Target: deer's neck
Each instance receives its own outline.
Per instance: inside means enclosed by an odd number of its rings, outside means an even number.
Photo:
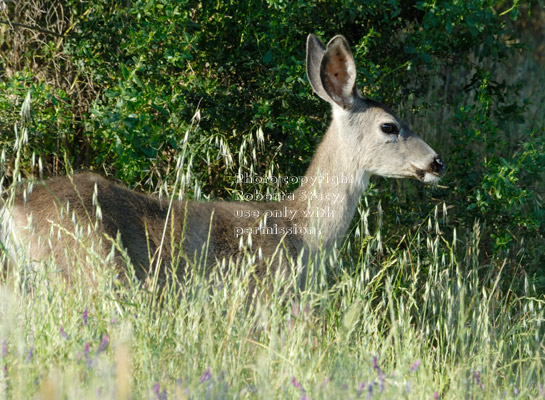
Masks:
[[[308,232],[302,237],[306,245],[315,248],[322,246],[329,248],[343,237],[347,231],[360,199],[369,182],[370,174],[366,171],[358,167],[357,159],[359,156],[342,137],[342,131],[334,120],[323,139],[299,187],[294,194],[293,207],[297,212],[297,223]]]

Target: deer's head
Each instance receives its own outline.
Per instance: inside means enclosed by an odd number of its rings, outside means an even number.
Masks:
[[[339,142],[339,151],[360,170],[372,175],[399,178],[412,177],[424,182],[437,182],[445,167],[444,163],[436,152],[404,123],[387,107],[375,101],[364,98],[356,87],[356,67],[352,53],[344,36],[335,36],[325,47],[316,36],[311,34],[307,41],[307,73],[310,83],[317,95],[331,104],[333,109],[333,123]]]

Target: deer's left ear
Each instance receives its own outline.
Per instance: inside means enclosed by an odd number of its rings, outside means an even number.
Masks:
[[[353,103],[356,93],[355,87],[356,75],[356,65],[352,53],[346,40],[343,36],[340,35],[333,38],[328,44],[321,61],[320,72],[321,81],[323,88],[333,102],[344,109],[350,109]]]
[[[309,34],[307,40],[307,57],[306,61],[307,75],[310,83],[315,93],[320,97],[328,102],[332,102],[332,100],[323,88],[320,72],[322,60],[326,50],[325,47],[318,37],[313,34]]]

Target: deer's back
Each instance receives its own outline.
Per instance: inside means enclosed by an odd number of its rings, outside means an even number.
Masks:
[[[283,234],[291,222],[281,217],[268,218],[266,224],[274,228],[264,231],[257,229],[266,212],[280,208],[282,203],[228,202],[210,202],[174,201],[171,208],[168,200],[135,192],[92,173],[81,173],[70,177],[60,177],[34,184],[31,192],[26,185],[18,190],[13,209],[15,233],[25,245],[32,259],[39,260],[51,255],[69,272],[74,263],[67,255],[66,250],[91,245],[103,258],[111,251],[113,240],[119,236],[122,245],[140,277],[146,276],[151,265],[161,257],[162,269],[175,264],[181,276],[193,265],[202,265],[206,256],[206,266],[210,266],[218,260],[231,257],[237,260],[243,253],[242,248],[248,245],[248,233],[252,232],[251,247],[256,250],[260,248],[264,257],[269,257],[280,252],[294,253],[301,249],[302,243],[296,236]],[[119,267],[123,264],[118,250],[115,263]],[[278,242],[281,237],[285,239],[280,247]],[[77,230],[85,234],[77,236]]]

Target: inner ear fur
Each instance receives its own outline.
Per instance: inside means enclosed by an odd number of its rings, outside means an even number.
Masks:
[[[325,91],[335,103],[345,109],[351,108],[354,99],[355,89],[356,68],[353,56],[349,46],[346,40],[343,36],[335,36],[328,44],[321,62],[320,71],[321,82]]]

